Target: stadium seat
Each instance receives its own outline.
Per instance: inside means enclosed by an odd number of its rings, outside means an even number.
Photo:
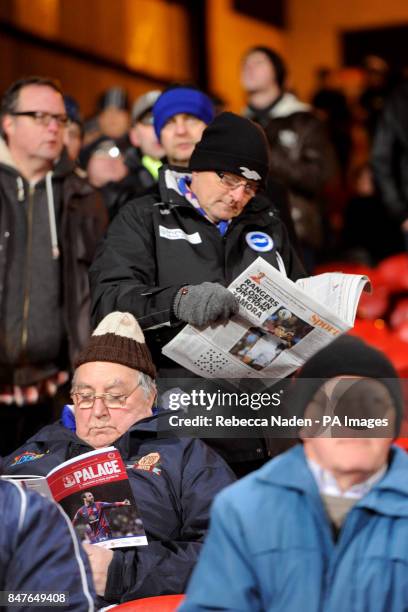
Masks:
[[[390,319],[390,325],[392,329],[396,330],[406,323],[408,320],[408,296],[398,300],[391,314]]]
[[[347,333],[357,336],[361,338],[369,344],[384,352],[392,362],[400,377],[403,378],[408,378],[408,344],[395,333],[391,333],[383,321],[379,320],[374,321],[357,319],[354,328]]]
[[[388,287],[378,286],[373,288],[373,292],[369,293],[363,292],[360,299],[357,312],[357,316],[363,319],[375,320],[384,316],[389,307],[389,292]]]
[[[406,350],[408,354],[408,318],[407,320],[403,322],[396,328],[394,332],[395,336],[406,343]]]
[[[388,287],[391,292],[399,292],[408,291],[408,253],[402,253],[391,256],[379,263],[377,270],[379,283]]]
[[[408,438],[397,438],[395,441],[395,443],[406,451],[408,452]]]
[[[371,279],[372,274],[374,273],[374,269],[362,264],[350,262],[351,261],[333,261],[322,264],[320,264],[314,269],[313,275],[322,274],[328,272],[340,272],[348,274],[352,274],[365,275]]]
[[[385,350],[381,347],[387,343],[390,333],[385,323],[381,318],[374,321],[366,319],[356,319],[354,327],[348,333],[361,338],[368,343],[376,347],[380,350]]]
[[[165,595],[140,599],[126,602],[108,609],[120,612],[124,611],[129,612],[175,612],[183,600],[186,595],[179,594],[175,595]]]

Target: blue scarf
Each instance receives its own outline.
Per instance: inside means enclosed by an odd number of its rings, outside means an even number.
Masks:
[[[183,177],[177,180],[179,189],[181,193],[190,204],[204,217],[214,225],[216,226],[221,236],[225,235],[229,226],[230,221],[222,220],[217,223],[212,221],[208,216],[205,211],[200,205],[196,196],[191,190],[189,186],[189,181],[188,177]]]

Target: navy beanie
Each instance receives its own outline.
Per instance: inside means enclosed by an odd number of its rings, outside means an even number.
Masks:
[[[166,122],[174,116],[183,113],[192,115],[200,119],[207,125],[211,122],[215,115],[214,107],[210,98],[205,94],[197,89],[186,87],[177,87],[164,91],[153,106],[154,129],[157,137],[160,141],[160,133]]]
[[[264,185],[268,174],[269,166],[269,151],[267,141],[262,128],[250,120],[230,112],[223,112],[217,116],[203,132],[201,140],[196,146],[191,157],[189,166],[192,171],[217,171],[229,172],[235,175],[259,182],[260,185]]]
[[[403,416],[403,401],[401,384],[396,371],[386,355],[355,336],[343,335],[322,349],[309,359],[299,371],[291,386],[285,399],[285,404],[291,415],[303,416],[306,408],[322,385],[328,380],[341,376],[354,376],[374,379],[383,384],[390,394],[396,414],[395,432],[398,436]]]

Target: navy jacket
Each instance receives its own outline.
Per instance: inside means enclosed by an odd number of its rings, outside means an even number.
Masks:
[[[114,443],[128,467],[128,476],[143,522],[149,544],[145,547],[116,550],[108,572],[108,581],[103,603],[111,603],[157,595],[184,592],[191,572],[199,554],[208,526],[210,505],[216,493],[235,480],[233,473],[219,456],[199,439],[160,438],[157,431],[159,415],[141,421]],[[44,428],[23,446],[5,459],[5,472],[9,474],[33,474],[46,475],[50,469],[67,460],[92,449],[75,434],[58,422]],[[148,454],[150,461],[144,459]]]
[[[42,497],[38,493],[20,488],[17,484],[0,479],[0,514],[1,518],[0,541],[0,591],[37,592],[66,593],[67,598],[62,609],[74,612],[93,612],[95,596],[89,564],[85,554],[68,519],[58,505]],[[18,606],[9,608],[18,611],[34,609],[34,603],[22,602]],[[46,607],[47,610],[55,608]]]

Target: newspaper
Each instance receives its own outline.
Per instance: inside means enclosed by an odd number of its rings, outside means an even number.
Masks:
[[[130,485],[124,463],[118,450],[112,446],[84,453],[63,463],[50,471],[46,477],[29,475],[9,476],[1,476],[7,480],[12,480],[25,488],[31,489],[59,503],[69,517],[82,541],[108,548],[115,548],[144,545],[148,544],[143,525]]]
[[[188,325],[163,348],[163,354],[203,378],[282,378],[288,376],[320,349],[353,327],[359,300],[363,289],[370,289],[369,280],[366,276],[338,273],[327,273],[302,279],[294,283],[259,256],[228,288],[236,297],[239,303],[239,313],[223,324],[213,324],[201,329]]]

